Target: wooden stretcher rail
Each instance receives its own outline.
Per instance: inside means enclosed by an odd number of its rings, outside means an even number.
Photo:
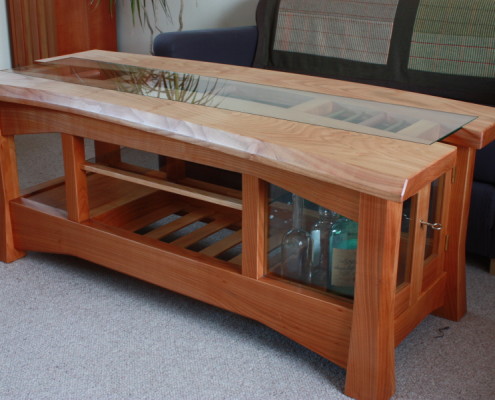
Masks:
[[[130,182],[176,194],[183,195],[188,197],[205,201],[238,210],[242,210],[242,202],[238,199],[207,191],[195,188],[191,188],[186,186],[143,175],[106,166],[101,164],[86,163],[81,167],[86,171],[96,173],[107,176]]]

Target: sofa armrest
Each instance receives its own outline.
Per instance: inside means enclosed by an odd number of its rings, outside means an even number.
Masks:
[[[256,26],[186,31],[161,33],[155,39],[153,45],[153,55],[221,63],[245,66],[251,66],[253,61],[257,42],[257,30]]]
[[[478,151],[476,157],[475,167],[474,174],[474,180],[477,181],[489,183],[495,186],[495,142],[492,142],[484,148]]]
[[[491,258],[495,258],[495,185],[483,182],[477,182],[475,181],[472,188],[471,203],[467,233],[466,248],[468,252]]]

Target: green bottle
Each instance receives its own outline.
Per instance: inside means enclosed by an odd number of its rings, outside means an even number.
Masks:
[[[330,240],[330,263],[328,277],[328,291],[348,297],[354,297],[354,288],[356,265],[356,260],[358,237],[358,223],[342,215],[333,225]]]
[[[333,221],[335,217],[333,212],[323,207],[319,206],[319,218],[313,226],[310,233],[312,241],[312,251],[310,275],[309,280],[311,285],[319,288],[326,289],[328,280],[330,245],[330,237]]]
[[[292,194],[293,204],[292,228],[283,236],[281,245],[282,259],[282,263],[281,276],[284,278],[304,283],[308,283],[309,277],[312,244],[310,234],[303,229],[303,221],[304,199],[294,194]]]

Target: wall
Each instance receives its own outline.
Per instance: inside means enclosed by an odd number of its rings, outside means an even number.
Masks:
[[[11,67],[11,61],[9,39],[9,35],[8,30],[7,19],[6,0],[0,0],[0,69],[6,69]]]
[[[184,7],[183,18],[183,30],[188,30],[251,25],[255,25],[255,12],[258,0],[183,0]],[[152,39],[160,31],[154,30],[153,34],[146,28],[141,27],[138,20],[133,26],[130,7],[127,1],[122,1],[118,3],[117,16],[117,30],[119,51],[144,54],[151,52]],[[158,9],[158,28],[162,31],[175,31],[179,29],[178,18],[180,7],[180,0],[168,0],[172,17],[172,22],[167,18],[162,11]]]

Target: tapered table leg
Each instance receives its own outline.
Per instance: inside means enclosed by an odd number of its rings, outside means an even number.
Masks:
[[[436,311],[435,314],[444,318],[456,321],[460,320],[464,316],[467,311],[466,288],[466,270],[465,247],[474,168],[474,164],[476,152],[473,148],[458,146],[456,166],[453,182],[448,225],[449,244],[445,257],[445,270],[447,274],[445,302],[443,307]]]
[[[65,181],[67,204],[67,211],[69,219],[76,222],[81,222],[89,219],[89,208],[87,184],[85,171],[81,167],[85,160],[85,155],[84,142],[83,138],[73,136],[66,134],[62,134],[62,142],[64,159]]]
[[[345,390],[346,395],[361,400],[385,400],[390,398],[395,391],[394,338],[394,308],[402,205],[367,195],[361,195],[359,226],[359,248],[357,259],[355,294]]]
[[[22,257],[25,253],[14,248],[14,238],[10,210],[10,201],[19,197],[19,188],[15,149],[14,136],[0,136],[0,204],[1,208],[0,215],[0,228],[1,232],[0,241],[0,260],[4,262],[11,262]]]
[[[101,163],[113,165],[112,164],[120,163],[121,159],[120,145],[111,144],[99,141],[94,141],[95,156],[96,162]]]

